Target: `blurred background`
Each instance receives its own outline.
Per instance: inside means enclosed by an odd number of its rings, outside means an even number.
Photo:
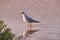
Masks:
[[[25,11],[25,13],[33,18],[39,20],[42,22],[39,24],[33,26],[35,26],[34,29],[40,29],[41,30],[41,32],[39,32],[36,34],[36,36],[41,38],[41,40],[48,40],[48,39],[46,39],[46,38],[49,38],[50,40],[53,40],[54,39],[54,40],[60,40],[59,38],[60,38],[60,32],[58,32],[60,30],[60,0],[0,0],[0,19],[3,19],[5,23],[6,24],[8,25],[8,27],[10,27],[11,28],[13,33],[15,33],[16,35],[20,35],[22,31],[24,31],[27,27],[26,26],[27,24],[24,23],[24,21],[22,20],[22,15],[19,15],[19,13],[20,11]],[[37,36],[37,35],[40,35],[41,34],[41,36]],[[38,40],[39,38],[37,39]],[[42,39],[45,38],[45,39]],[[43,35],[43,34],[45,34]],[[41,36],[43,36],[41,37]],[[46,36],[44,37],[44,36]],[[35,40],[35,39],[33,38]],[[36,27],[37,26],[37,27]],[[53,35],[53,36],[52,35]],[[59,36],[58,36],[59,35]],[[46,37],[47,36],[47,37]]]

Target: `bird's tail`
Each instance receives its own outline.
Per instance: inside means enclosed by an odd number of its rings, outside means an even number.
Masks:
[[[33,22],[40,23],[40,21],[39,21],[35,21]]]

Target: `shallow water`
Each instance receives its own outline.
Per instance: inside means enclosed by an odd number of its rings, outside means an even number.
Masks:
[[[35,28],[39,29],[41,30],[29,36],[31,37],[27,38],[25,39],[27,40],[60,40],[60,31],[59,33],[60,29],[60,25],[49,25],[51,26],[47,25],[42,25],[38,27]]]
[[[60,32],[59,32],[60,31],[60,25],[47,25],[45,24],[45,25],[42,24],[42,25],[33,27],[33,29],[39,29],[40,30],[30,35],[24,39],[23,40],[60,40]],[[23,32],[23,30],[26,30],[22,28],[20,31],[20,32],[22,31]],[[19,32],[17,33],[19,37],[21,33],[19,34]],[[18,31],[18,30],[17,31]]]

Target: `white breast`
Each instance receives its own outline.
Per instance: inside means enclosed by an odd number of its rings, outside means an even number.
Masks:
[[[23,13],[23,21],[27,22],[26,17]]]

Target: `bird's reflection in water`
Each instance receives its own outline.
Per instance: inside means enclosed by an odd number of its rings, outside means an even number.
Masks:
[[[18,39],[21,40],[19,39],[24,39],[25,40],[27,38],[31,38],[29,36],[38,31],[39,31],[39,29],[35,30],[31,30],[27,29],[29,30],[24,30],[22,34]]]

